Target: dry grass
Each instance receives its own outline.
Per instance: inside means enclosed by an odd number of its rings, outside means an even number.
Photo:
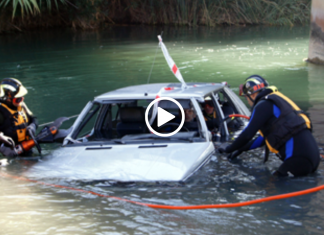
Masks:
[[[266,25],[283,25],[308,24],[310,19],[311,0],[207,0],[105,0],[71,0],[64,4],[60,4],[57,9],[52,9],[52,14],[44,13],[44,6],[41,15],[25,14],[25,17],[16,16],[13,20],[11,16],[14,9],[8,5],[5,9],[2,6],[0,18],[0,33],[7,30],[21,31],[33,28],[43,28],[56,26],[71,27],[77,29],[94,29],[100,27],[103,23],[116,24],[146,24],[150,25],[161,24],[166,24],[192,26],[202,25],[213,26],[222,24],[233,25],[261,24]],[[55,3],[57,0],[51,0]]]
[[[222,24],[236,25],[239,24],[255,24],[278,25],[285,25],[304,24],[309,22],[310,14],[311,0],[246,0],[242,1],[236,0],[193,0],[189,1],[183,0],[169,0],[149,1],[137,0],[139,1],[129,0],[116,0],[116,5],[112,4],[110,10],[113,19],[123,11],[123,15],[128,15],[127,21],[131,23],[158,24],[195,25],[210,25],[210,26]],[[128,8],[121,9],[119,5],[128,6]]]

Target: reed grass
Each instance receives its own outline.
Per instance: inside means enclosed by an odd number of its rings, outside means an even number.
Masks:
[[[12,12],[12,17],[13,19],[16,15],[20,15],[23,19],[25,15],[36,15],[41,13],[41,9],[44,4],[44,1],[40,0],[37,3],[37,0],[0,0],[0,7],[6,8],[10,8]],[[45,0],[45,5],[50,12],[52,8],[52,4],[54,4],[58,10],[58,0]],[[61,4],[65,4],[68,2],[65,0],[60,0]]]
[[[305,24],[309,22],[311,4],[311,0],[246,0],[242,1],[236,0],[193,0],[189,1],[181,0],[160,0],[153,9],[155,22],[150,18],[142,15],[142,19],[139,21],[136,15],[130,14],[130,21],[134,23],[161,24],[194,25],[212,25],[227,24],[231,25],[240,24],[254,24],[277,25],[284,25]],[[146,1],[138,1],[142,9],[145,9]],[[158,7],[163,4],[166,7]]]
[[[42,28],[45,23],[49,28],[55,17],[58,21],[53,25],[58,25],[84,29],[91,29],[100,27],[103,23],[116,24],[146,24],[150,25],[165,24],[193,26],[204,25],[208,26],[223,25],[282,25],[309,24],[310,18],[311,0],[110,0],[42,0],[0,0],[1,19],[0,26],[0,32],[3,25],[12,25],[28,29],[28,25],[38,25]],[[54,15],[45,14],[39,15],[43,12],[52,9],[52,5],[56,6]],[[13,19],[7,19],[8,12],[11,12]]]

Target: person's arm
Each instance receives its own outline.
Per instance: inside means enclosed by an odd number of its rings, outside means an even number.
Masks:
[[[29,125],[32,124],[34,124],[37,130],[38,126],[38,121],[37,117],[33,116],[28,117],[29,119]]]
[[[235,159],[242,153],[246,151],[260,147],[264,145],[265,143],[264,138],[261,136],[258,137],[252,140],[247,144],[241,148],[239,149],[234,151],[228,155],[228,159],[230,160],[234,160]]]
[[[243,150],[244,151],[262,146],[264,143],[263,137],[259,137],[252,141],[251,142],[252,139],[255,135],[266,123],[272,116],[273,114],[273,104],[269,101],[261,101],[260,103],[256,105],[252,114],[249,124],[235,140],[232,144],[226,147],[225,152],[230,153],[236,150]]]
[[[25,103],[23,103],[22,106],[25,110],[27,114],[29,122],[28,120],[28,123],[27,130],[33,131],[32,132],[34,136],[36,134],[36,130],[38,127],[38,121],[37,119],[29,109]]]
[[[239,150],[246,151],[258,148],[264,145],[265,143],[265,139],[260,135],[252,140],[242,148]]]

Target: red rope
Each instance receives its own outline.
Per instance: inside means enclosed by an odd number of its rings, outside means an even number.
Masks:
[[[275,200],[279,200],[292,197],[300,196],[316,192],[324,189],[324,185],[323,185],[305,190],[284,194],[267,197],[248,201],[244,202],[233,203],[223,204],[213,204],[201,205],[183,206],[161,205],[144,203],[117,197],[101,194],[91,191],[70,187],[59,185],[47,183],[22,177],[10,175],[2,172],[0,172],[1,176],[20,180],[29,182],[33,182],[39,184],[58,188],[62,188],[89,194],[95,195],[100,197],[109,198],[130,203],[157,209],[181,210],[209,209],[218,208],[226,208],[241,207],[266,202]]]
[[[231,118],[234,117],[239,117],[244,118],[249,120],[251,118],[245,115],[239,114],[232,114],[227,116]]]

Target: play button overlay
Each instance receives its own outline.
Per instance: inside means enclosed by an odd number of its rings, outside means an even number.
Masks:
[[[149,104],[145,112],[145,121],[148,128],[151,132],[158,136],[163,137],[169,137],[175,134],[180,131],[184,123],[185,117],[184,111],[182,107],[179,102],[172,98],[167,97],[163,97],[154,100]],[[158,107],[155,104],[162,100],[167,100],[172,102],[176,104],[180,110],[181,112],[181,121],[177,129],[174,131],[170,133],[160,133],[154,130],[151,126],[148,117],[149,112],[152,107],[152,111],[153,115],[154,113],[156,114],[157,122],[157,127],[159,127],[163,125],[167,125],[168,122],[172,121],[175,117],[175,116],[162,108]]]
[[[158,106],[157,119],[157,126],[159,127],[166,123],[175,118],[175,116],[174,115],[159,107]]]

